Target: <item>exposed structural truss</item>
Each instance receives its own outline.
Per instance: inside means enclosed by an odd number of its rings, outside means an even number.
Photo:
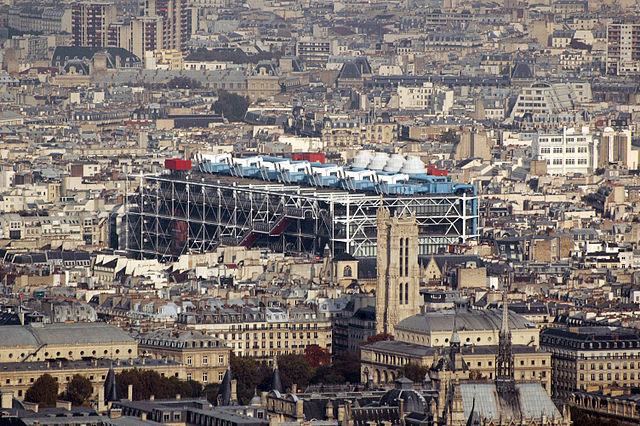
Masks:
[[[127,196],[127,250],[136,257],[169,260],[186,253],[201,253],[210,251],[221,245],[264,246],[278,251],[322,253],[324,247],[328,244],[333,253],[347,252],[355,256],[376,256],[376,213],[381,204],[387,206],[392,213],[412,213],[416,215],[420,230],[420,254],[434,253],[451,244],[464,243],[477,237],[478,201],[475,195],[464,192],[457,194],[434,194],[415,196],[382,196],[237,178],[213,179],[209,176],[155,175],[138,177],[128,183],[129,187],[138,188]]]

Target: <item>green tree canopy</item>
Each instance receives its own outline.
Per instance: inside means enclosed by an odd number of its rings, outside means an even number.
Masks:
[[[177,76],[173,78],[166,83],[166,87],[170,89],[200,89],[203,85],[198,81],[188,77]]]
[[[238,95],[224,91],[220,91],[218,94],[218,100],[214,103],[212,107],[215,113],[223,115],[227,119],[232,122],[242,121],[243,120],[248,109],[249,103],[248,99]]]
[[[43,407],[55,407],[57,398],[59,385],[56,379],[52,376],[48,374],[44,374],[36,380],[26,392],[25,399],[28,402],[36,403]]]
[[[75,374],[70,381],[67,386],[67,390],[64,397],[74,405],[79,406],[85,404],[93,394],[93,387],[91,381],[85,377],[79,374]]]
[[[282,355],[278,357],[278,365],[281,377],[283,389],[286,391],[290,390],[292,384],[296,384],[301,389],[302,389],[308,386],[314,374],[314,370],[309,364],[304,355],[294,354],[287,355]]]
[[[129,369],[121,372],[116,375],[116,381],[118,389],[118,395],[122,397],[126,396],[128,385],[133,385],[133,400],[142,400],[149,399],[152,394],[155,398],[162,399],[166,399],[175,398],[177,394],[186,397],[200,397],[202,394],[202,385],[192,380],[184,381],[174,377],[169,378],[163,377],[158,373],[151,370]]]
[[[415,383],[422,383],[424,380],[426,374],[427,374],[430,368],[413,363],[408,363],[403,366],[400,371],[400,376],[404,376]]]
[[[270,383],[272,372],[270,368],[250,357],[241,357],[232,355],[230,361],[233,378],[237,380],[237,395],[241,404],[248,404],[253,396],[255,391],[266,391],[270,390]]]

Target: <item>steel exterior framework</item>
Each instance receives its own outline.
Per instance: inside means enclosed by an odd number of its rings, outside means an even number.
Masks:
[[[358,257],[376,256],[376,210],[383,204],[396,214],[415,213],[419,225],[420,254],[436,253],[442,248],[451,244],[465,243],[478,237],[478,198],[473,194],[434,194],[414,196],[384,196],[260,181],[256,180],[251,183],[223,182],[184,175],[144,175],[136,177],[138,189],[126,198],[127,251],[133,256],[169,260],[186,253],[201,253],[213,250],[219,245],[258,245],[281,251],[321,253],[327,244],[333,253],[346,252]]]

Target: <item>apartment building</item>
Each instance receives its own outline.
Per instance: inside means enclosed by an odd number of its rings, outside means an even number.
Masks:
[[[190,11],[187,0],[149,0],[145,2],[144,15],[148,17],[160,17],[162,20],[162,49],[167,49],[184,50],[191,36],[191,26]]]
[[[332,324],[330,319],[308,308],[295,308],[285,309],[276,307],[266,308],[254,308],[247,307],[235,309],[219,309],[209,312],[200,311],[179,313],[176,322],[190,329],[206,331],[214,337],[226,341],[236,355],[241,356],[250,356],[264,360],[269,360],[276,356],[287,354],[303,354],[306,347],[314,344],[330,351],[332,350]]]
[[[584,128],[580,131],[577,131],[573,128],[564,128],[561,132],[545,133],[539,133],[533,136],[532,151],[533,160],[546,161],[547,165],[547,173],[553,175],[559,175],[580,174],[587,175],[593,173],[598,166],[598,140],[590,133],[588,128]]]
[[[546,127],[553,125],[562,125],[576,120],[576,112],[581,104],[592,100],[591,84],[585,82],[555,83],[537,82],[528,87],[522,88],[512,109],[510,115],[511,120],[521,120],[526,119]]]
[[[8,9],[8,25],[15,30],[26,33],[54,34],[64,32],[71,32],[72,10],[69,6],[58,7],[33,7],[36,5],[33,4],[24,6],[15,6]]]
[[[120,47],[125,49],[137,56],[139,58],[144,58],[146,52],[151,52],[162,49],[163,45],[163,19],[158,16],[142,16],[111,24],[108,31],[108,45],[111,47]]]
[[[159,360],[169,360],[184,365],[186,379],[199,381],[204,384],[221,382],[229,364],[230,360],[231,349],[221,340],[197,330],[181,331],[165,329],[160,329],[143,334],[138,338],[139,344],[139,351],[143,354]]]
[[[615,130],[607,126],[602,133],[599,144],[599,148],[598,167],[606,167],[613,164],[617,164],[630,170],[634,170],[638,169],[639,157],[640,150],[634,148],[632,144],[632,135],[630,129]]]
[[[311,65],[318,64],[326,64],[334,49],[331,41],[327,39],[307,36],[308,37],[301,37],[296,43],[296,56],[297,56],[306,63]]]
[[[541,348],[552,354],[552,392],[555,397],[568,398],[575,391],[606,391],[613,388],[631,388],[640,386],[640,333],[633,329],[592,326],[594,327],[550,328],[541,331]]]
[[[607,46],[606,69],[607,74],[616,75],[635,75],[640,74],[640,23],[612,23],[607,26]]]
[[[398,98],[398,108],[402,110],[424,110],[428,113],[433,114],[442,114],[447,115],[453,106],[453,90],[440,86],[435,85],[431,82],[425,82],[420,86],[399,86],[397,90]]]
[[[77,3],[72,6],[72,41],[74,46],[95,47],[108,47],[108,31],[109,27],[117,18],[117,9],[114,3],[106,1],[86,1]]]

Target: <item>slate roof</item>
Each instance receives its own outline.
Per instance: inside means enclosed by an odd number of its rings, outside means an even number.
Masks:
[[[58,345],[93,344],[97,344],[105,342],[114,342],[131,343],[135,341],[131,336],[119,328],[103,323],[88,323],[66,324],[55,324],[29,325],[25,326],[15,325],[5,326],[0,328],[0,347],[10,347],[39,346],[43,344]]]
[[[458,330],[500,330],[502,322],[502,310],[485,310],[459,311],[454,315],[453,309],[448,311],[430,312],[409,317],[401,321],[395,328],[400,329],[414,331],[425,333],[445,331],[449,331],[453,330],[454,316]],[[512,330],[535,328],[535,325],[531,323],[521,316],[511,311],[509,313],[509,325]]]
[[[516,383],[516,388],[519,404],[519,412],[513,412],[511,407],[503,403],[497,393],[495,385],[491,383],[461,383],[460,388],[465,418],[470,418],[472,405],[480,418],[497,421],[504,418],[517,419],[539,419],[544,416],[550,419],[562,419],[561,414],[546,392],[539,383]]]

